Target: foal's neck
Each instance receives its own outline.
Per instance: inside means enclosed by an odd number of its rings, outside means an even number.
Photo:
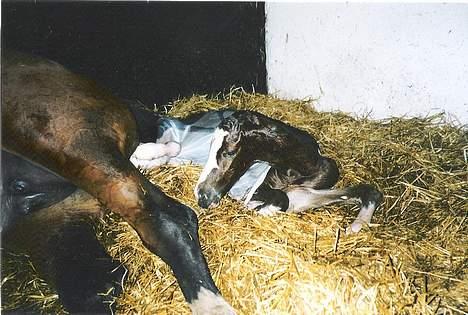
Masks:
[[[248,141],[249,145],[249,149],[257,160],[265,161],[278,168],[285,169],[294,169],[300,172],[305,171],[309,168],[315,165],[320,156],[318,152],[318,146],[316,142],[310,135],[306,134],[306,138],[303,131],[292,129],[292,132],[278,131],[274,135],[269,133],[259,133]]]

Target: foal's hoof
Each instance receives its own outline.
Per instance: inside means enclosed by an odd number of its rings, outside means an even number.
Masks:
[[[263,207],[258,210],[257,213],[264,216],[272,216],[281,211],[281,208],[277,206],[272,205],[268,205],[268,206]]]
[[[346,228],[346,234],[349,235],[355,234],[361,231],[361,230],[363,226],[369,224],[366,222],[364,222],[360,220],[355,220],[351,225]]]

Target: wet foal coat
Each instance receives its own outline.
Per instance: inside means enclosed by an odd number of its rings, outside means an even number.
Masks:
[[[215,130],[222,120],[232,115],[235,112],[231,110],[220,110],[194,114],[182,120],[169,117],[161,117],[157,122],[157,127],[154,132],[155,136],[154,141],[140,144],[131,156],[130,161],[135,165],[143,169],[148,169],[162,165],[176,165],[192,164],[204,166],[207,163],[212,139]],[[269,164],[261,161],[257,161],[238,179],[228,192],[229,196],[244,203],[247,207],[254,192],[262,183],[270,168]]]
[[[256,209],[259,213],[268,215],[279,211],[298,212],[334,203],[361,203],[361,210],[357,218],[351,225],[347,232],[358,232],[364,225],[369,224],[374,211],[381,201],[382,195],[372,185],[362,184],[343,189],[330,189],[338,182],[339,172],[335,161],[321,155],[317,141],[306,132],[253,111],[239,111],[223,110],[204,113],[182,120],[171,118],[162,118],[158,123],[158,133],[156,142],[158,150],[143,146],[137,148],[131,159],[134,164],[144,168],[148,168],[163,164],[176,164],[193,163],[205,166],[195,188],[195,195],[200,206],[205,208],[216,206],[221,198],[226,194],[245,203],[247,207]],[[170,142],[179,145],[178,149],[168,154],[165,148]],[[154,155],[148,154],[143,152],[145,147]]]
[[[369,224],[374,211],[381,201],[383,195],[371,185],[361,184],[343,189],[331,189],[336,183],[339,177],[339,172],[335,161],[321,155],[317,141],[306,132],[279,121],[258,113],[250,111],[238,111],[229,117],[223,120],[215,130],[207,164],[203,171],[206,175],[197,182],[196,193],[200,205],[206,207],[218,202],[249,166],[259,160],[268,163],[271,167],[262,184],[257,189],[251,199],[250,204],[264,214],[269,214],[279,211],[298,212],[334,203],[358,203],[362,206],[359,215],[347,230],[350,233],[359,231],[363,225]]]

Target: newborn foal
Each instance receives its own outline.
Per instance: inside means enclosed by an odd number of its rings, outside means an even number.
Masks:
[[[232,198],[243,202],[247,207],[257,209],[260,214],[271,214],[277,211],[299,212],[337,202],[358,203],[362,205],[360,213],[347,232],[358,232],[364,224],[369,224],[373,213],[383,197],[373,186],[362,184],[340,190],[331,190],[340,176],[335,161],[321,155],[316,140],[303,131],[255,112],[226,110],[219,110],[193,115],[183,120],[167,117],[158,120],[155,143],[140,144],[131,157],[132,163],[142,168],[149,168],[165,164],[176,165],[191,163],[204,166],[195,190],[195,195],[200,206],[205,208],[216,205],[227,192]]]
[[[249,202],[248,207],[257,209],[261,214],[269,214],[279,211],[298,212],[334,203],[361,203],[361,209],[357,218],[351,225],[347,232],[358,232],[364,224],[369,224],[374,211],[381,201],[383,195],[371,185],[363,184],[343,189],[329,189],[336,184],[339,177],[339,172],[335,161],[321,155],[317,141],[307,133],[291,126],[258,113],[249,111],[237,111],[221,122],[214,132],[208,159],[195,188],[195,194],[201,207],[206,208],[217,204],[243,174],[257,161],[266,161],[271,167],[263,182],[256,190]]]

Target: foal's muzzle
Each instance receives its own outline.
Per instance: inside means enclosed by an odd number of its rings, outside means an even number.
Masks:
[[[221,194],[218,193],[215,189],[211,188],[203,189],[205,188],[197,189],[196,194],[199,206],[206,209],[206,208],[213,207],[217,206],[221,198]]]

